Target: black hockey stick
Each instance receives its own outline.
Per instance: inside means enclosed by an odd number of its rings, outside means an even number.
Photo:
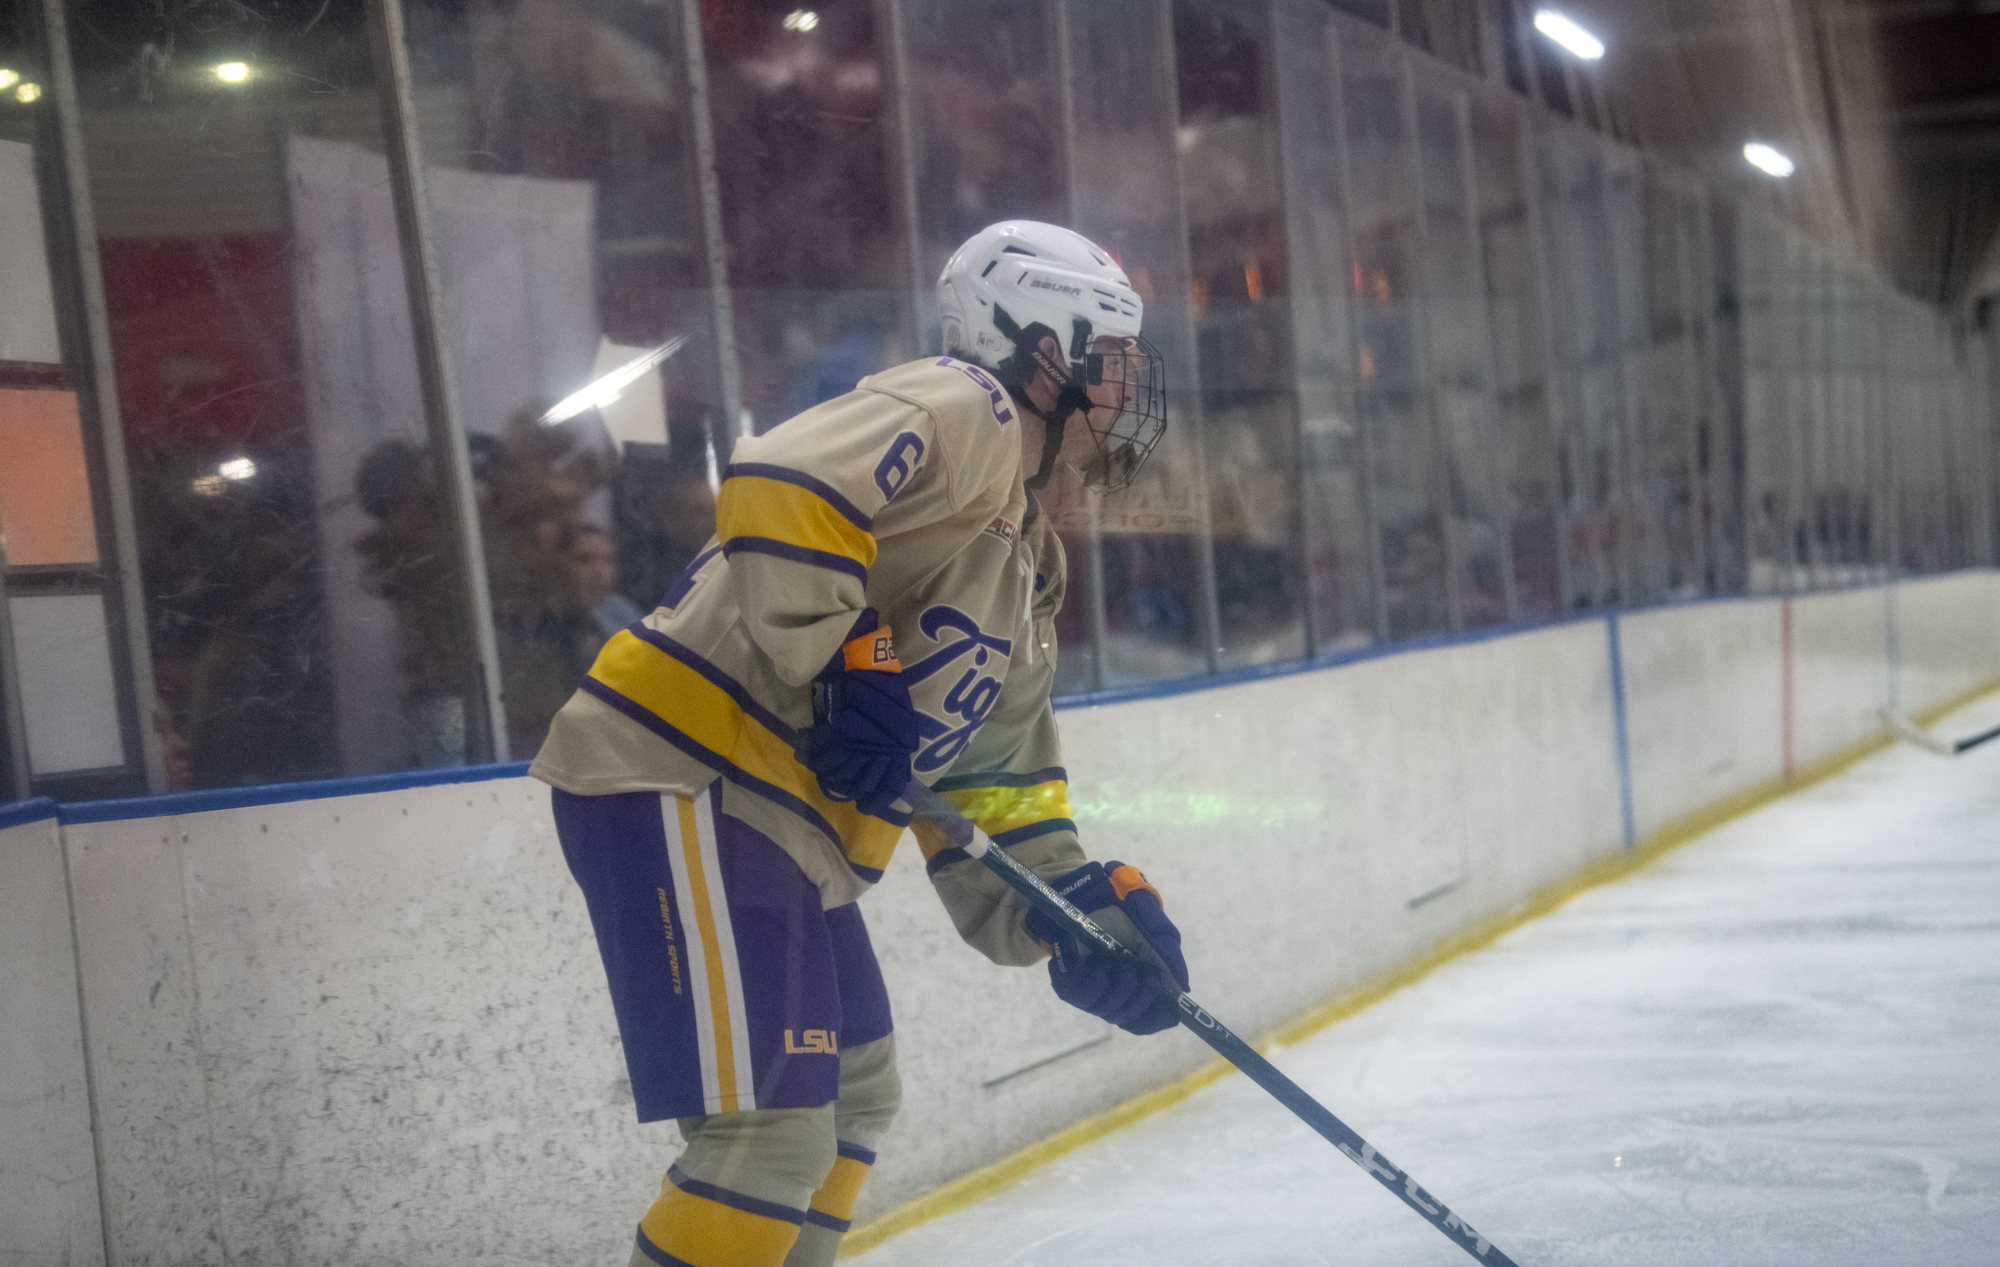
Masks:
[[[1370,1144],[1199,1005],[1187,992],[1178,996],[1179,1021],[1445,1235],[1480,1262],[1515,1267],[1514,1261],[1375,1150]],[[903,797],[919,817],[931,820],[961,848],[992,871],[1046,915],[1073,928],[1105,953],[1139,958],[989,839],[939,795],[913,778]],[[1155,960],[1150,963],[1166,974],[1165,966]],[[1169,988],[1179,988],[1167,973]]]
[[[1881,714],[1899,736],[1928,750],[1944,756],[1955,756],[1996,738],[2000,738],[2000,726],[1954,741],[1941,740],[1915,725],[1913,721],[1884,709]]]

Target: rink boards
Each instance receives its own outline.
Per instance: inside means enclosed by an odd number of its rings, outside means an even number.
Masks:
[[[145,802],[0,809],[0,1139],[0,1259],[22,1264],[616,1261],[677,1145],[670,1127],[637,1127],[588,922],[556,847],[545,788],[506,768],[172,797]],[[1882,707],[1922,713],[2000,680],[2000,572],[1974,571],[1868,590],[1694,604],[1582,621],[1062,712],[1076,813],[1091,855],[1142,864],[1185,930],[1197,996],[1240,1033],[1260,1034],[1375,979],[1584,867],[1880,740]],[[1133,1040],[1055,1002],[1042,972],[997,970],[957,941],[908,847],[864,907],[894,996],[906,1102],[859,1210],[859,1223],[1207,1062],[1208,1051],[1183,1033]]]

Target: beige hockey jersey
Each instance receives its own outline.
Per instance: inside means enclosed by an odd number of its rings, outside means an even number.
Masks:
[[[791,751],[798,730],[811,724],[811,682],[833,658],[862,608],[873,606],[890,628],[922,734],[912,768],[1021,862],[1049,878],[1082,865],[1050,699],[1056,652],[1053,624],[1067,577],[1061,543],[1023,484],[1019,406],[984,369],[948,357],[909,363],[863,380],[854,390],[737,445],[717,502],[717,534],[650,616],[608,641],[580,688],[557,715],[530,774],[577,795],[650,790],[692,795],[722,778],[724,808],[777,841],[817,885],[828,908],[854,900],[879,879],[910,817],[900,801],[887,820],[828,799]],[[1031,964],[1044,953],[1024,932],[1018,897],[921,822],[916,831],[935,886],[964,938],[1000,963]]]

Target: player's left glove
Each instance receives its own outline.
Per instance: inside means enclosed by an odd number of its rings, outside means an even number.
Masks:
[[[839,653],[813,683],[814,724],[803,732],[800,759],[815,774],[823,791],[832,799],[853,800],[863,812],[883,816],[911,779],[911,757],[920,742],[917,718],[895,654],[889,626],[881,625],[873,607],[862,611]]]
[[[1051,947],[1050,979],[1059,998],[1137,1035],[1156,1033],[1178,1023],[1178,995],[1188,989],[1189,979],[1179,931],[1165,913],[1161,896],[1137,868],[1114,861],[1103,864],[1092,861],[1054,881],[1050,886],[1138,956],[1136,960],[1101,952],[1037,909],[1030,909],[1025,922],[1029,935]]]

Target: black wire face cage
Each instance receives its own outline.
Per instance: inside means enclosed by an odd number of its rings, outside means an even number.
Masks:
[[[1129,487],[1166,430],[1167,414],[1164,363],[1157,350],[1145,339],[1100,337],[1092,342],[1083,359],[1084,387],[1092,406],[1080,413],[1096,442],[1098,456],[1082,473],[1084,485],[1102,493],[1115,493]]]

